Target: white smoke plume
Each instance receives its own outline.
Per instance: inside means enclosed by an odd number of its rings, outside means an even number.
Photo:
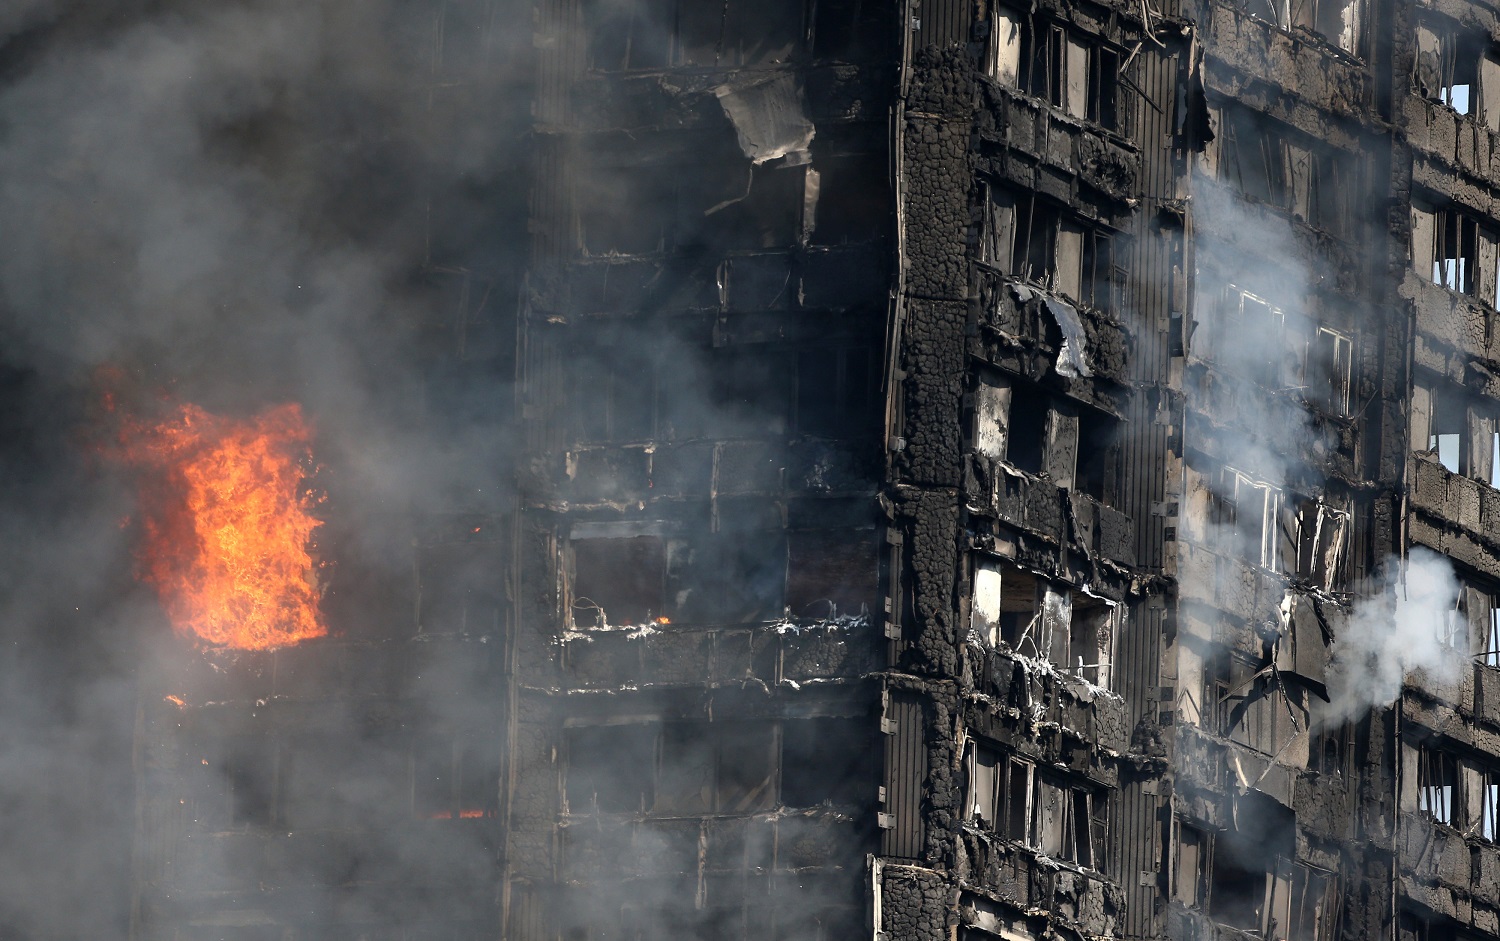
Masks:
[[[1417,546],[1403,563],[1393,559],[1379,592],[1357,601],[1346,625],[1334,642],[1329,672],[1330,714],[1335,720],[1354,718],[1369,709],[1389,704],[1397,698],[1406,677],[1417,672],[1436,685],[1455,681],[1468,659],[1467,628],[1458,606],[1460,586],[1447,559]]]

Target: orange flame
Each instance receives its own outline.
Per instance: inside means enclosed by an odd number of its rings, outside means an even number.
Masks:
[[[163,701],[170,703],[180,708],[185,708],[187,704],[183,698],[174,694],[171,694],[164,696]]]
[[[303,485],[313,435],[298,406],[287,403],[243,421],[217,416],[192,405],[182,406],[178,415],[153,427],[126,431],[126,456],[150,472],[143,515],[142,578],[155,589],[175,629],[209,645],[239,649],[270,649],[325,635],[314,562],[309,550],[319,521],[310,513],[317,500]]]

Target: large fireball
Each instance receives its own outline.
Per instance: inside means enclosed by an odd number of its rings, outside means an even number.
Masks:
[[[264,649],[289,645],[327,634],[320,612],[316,567],[310,548],[319,520],[311,513],[318,500],[305,484],[311,459],[312,432],[296,404],[274,407],[246,420],[213,415],[194,405],[183,405],[175,416],[152,427],[137,427],[126,433],[126,455],[143,470],[141,577],[155,589],[175,629],[212,646],[240,649]]]

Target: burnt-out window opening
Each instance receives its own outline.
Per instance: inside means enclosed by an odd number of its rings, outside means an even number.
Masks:
[[[1496,458],[1500,445],[1496,438],[1497,426],[1495,406],[1483,401],[1473,401],[1463,387],[1453,382],[1420,378],[1413,384],[1411,410],[1411,438],[1414,447],[1426,449],[1451,473],[1459,474],[1494,486],[1500,479]]]
[[[1318,34],[1344,51],[1357,55],[1361,54],[1365,0],[1291,0],[1284,8],[1278,0],[1252,0],[1251,8],[1256,10],[1256,4],[1272,3],[1275,7],[1273,17],[1282,28],[1305,29]]]
[[[1025,12],[1005,6],[995,6],[991,25],[986,66],[989,77],[1062,109],[1073,116],[1114,131],[1118,126],[1118,90],[1121,58],[1118,53],[1095,37],[1071,30],[1043,14]]]
[[[567,767],[565,794],[568,812],[573,814],[606,813],[642,813],[653,807],[657,740],[660,726],[652,723],[571,727],[564,730]]]
[[[1005,444],[1005,459],[1010,465],[1023,472],[1034,475],[1041,473],[1044,463],[1049,407],[1048,396],[1032,386],[1017,383],[1012,388],[1008,432]]]
[[[1451,21],[1432,18],[1416,24],[1417,53],[1414,80],[1417,92],[1430,100],[1437,101],[1460,115],[1468,115],[1482,122],[1492,130],[1500,129],[1500,56],[1482,34],[1466,29]]]
[[[849,438],[861,436],[878,420],[880,375],[874,352],[869,346],[800,351],[797,357],[796,430],[801,434],[830,438]]]
[[[1497,235],[1474,218],[1452,206],[1430,206],[1414,201],[1411,208],[1413,266],[1419,277],[1455,292],[1472,296],[1491,306],[1496,304],[1497,276]]]
[[[1309,352],[1307,370],[1308,401],[1327,414],[1336,417],[1347,417],[1350,413],[1350,392],[1352,369],[1352,344],[1350,338],[1330,328],[1320,326],[1313,338]]]
[[[674,540],[668,545],[667,572],[669,606],[666,613],[674,624],[750,624],[773,620],[784,615],[787,568],[787,542],[781,531],[727,530],[688,540]]]
[[[1214,663],[1213,700],[1216,704],[1218,733],[1261,754],[1279,756],[1310,724],[1305,689],[1279,681],[1276,673],[1268,667],[1262,668],[1242,655],[1230,653],[1222,656]]]
[[[1172,899],[1197,910],[1207,902],[1207,874],[1211,851],[1210,837],[1208,832],[1175,819],[1175,840],[1173,846],[1172,885]]]
[[[987,186],[986,214],[979,248],[981,261],[1007,270],[1013,276],[1045,287],[1086,306],[1104,310],[1113,304],[1115,283],[1123,276],[1114,263],[1113,235],[1104,229],[1070,217],[1057,206],[1030,193],[1018,193],[998,183]]]
[[[1492,842],[1500,841],[1500,771],[1486,769],[1478,771],[1476,775],[1480,808],[1480,821],[1479,834],[1482,839]]]
[[[812,49],[815,58],[849,61],[860,61],[874,58],[891,48],[893,38],[899,28],[894,16],[883,15],[874,0],[816,0],[812,16],[813,26]]]
[[[661,615],[666,608],[664,594],[666,560],[664,540],[660,536],[645,535],[629,537],[573,539],[571,543],[573,562],[572,601],[572,623],[576,628],[644,624]]]
[[[860,719],[810,718],[806,719],[656,722],[601,726],[579,726],[566,728],[566,794],[568,814],[647,813],[656,816],[732,815],[763,812],[778,806],[811,807],[826,803],[842,806],[857,805],[871,798],[867,786],[873,772],[872,724]]]
[[[690,256],[706,251],[717,254],[727,251],[766,249],[791,246],[798,241],[808,179],[806,166],[751,166],[739,160],[724,159],[680,173],[676,188],[677,208],[674,230],[668,247],[681,249]]]
[[[968,778],[967,818],[1006,839],[1025,844],[1050,857],[1095,869],[1103,867],[1102,849],[1107,826],[1107,793],[1036,769],[1032,762],[1010,755],[986,743],[976,741],[969,744],[966,762]]]
[[[492,542],[464,541],[423,546],[418,549],[418,607],[419,629],[424,633],[492,634],[499,630],[504,604],[504,579],[499,546]]]
[[[1034,575],[988,557],[976,556],[973,561],[970,627],[976,637],[992,646],[1002,643],[1022,655],[1048,660],[1062,672],[1074,674],[1097,686],[1108,687],[1110,680],[1110,665],[1121,608],[1106,601],[1060,587],[1055,589]]]
[[[580,249],[589,256],[650,254],[666,250],[672,243],[677,202],[675,167],[596,167],[580,176],[575,197],[578,202]]]
[[[1266,901],[1261,936],[1288,941],[1326,941],[1334,936],[1335,923],[1339,909],[1338,879],[1332,874],[1284,859],[1278,859],[1275,870],[1267,874]]]
[[[1347,509],[1331,506],[1311,498],[1304,498],[1296,503],[1295,529],[1296,549],[1294,574],[1299,578],[1310,582],[1325,590],[1335,590],[1341,587],[1343,567],[1350,531],[1351,515]]]
[[[884,154],[827,155],[814,153],[814,166],[818,172],[819,191],[810,242],[816,245],[832,246],[872,242],[884,238],[892,228],[894,203],[891,196],[889,168]]]
[[[1280,543],[1277,527],[1281,494],[1277,487],[1226,466],[1221,472],[1218,488],[1214,494],[1210,519],[1215,544],[1220,551],[1252,565],[1274,568],[1278,566]]]
[[[789,534],[786,603],[789,615],[798,618],[825,618],[866,615],[878,592],[877,547],[874,530],[845,531],[796,532]]]
[[[1255,111],[1240,107],[1226,106],[1222,113],[1220,140],[1220,176],[1245,196],[1282,208],[1288,207],[1286,142],[1278,128]]]
[[[972,417],[971,440],[975,451],[989,459],[998,460],[1004,459],[1011,402],[1011,384],[1003,375],[986,371],[979,373],[975,380],[974,401]]]
[[[868,799],[875,751],[871,743],[871,723],[865,719],[813,718],[802,720],[785,720],[781,722],[782,742],[780,801],[786,807],[811,807],[827,802],[842,806],[861,804]]]
[[[1081,409],[1079,417],[1079,449],[1075,485],[1076,489],[1107,505],[1115,505],[1119,476],[1120,448],[1120,421],[1113,416],[1090,409]]]
[[[476,819],[494,817],[498,809],[499,765],[497,746],[482,746],[470,739],[448,735],[423,735],[414,743],[412,753],[412,795],[414,816],[420,819]]]
[[[1335,878],[1292,861],[1295,848],[1295,821],[1290,810],[1252,794],[1242,799],[1235,815],[1236,825],[1213,836],[1207,910],[1214,921],[1244,930],[1259,932],[1262,937],[1298,941],[1331,941],[1339,905]]]
[[[1351,751],[1354,741],[1353,727],[1347,722],[1324,722],[1316,723],[1310,733],[1308,769],[1323,774],[1344,774],[1349,765]]]
[[[1491,667],[1500,667],[1500,607],[1495,594],[1486,592],[1483,596],[1484,600],[1481,623],[1482,635],[1485,639],[1480,656],[1484,665]]]
[[[642,356],[628,348],[615,348],[580,357],[574,365],[572,405],[580,442],[619,443],[649,440],[655,433],[656,365],[648,358]]]
[[[193,819],[207,830],[263,827],[275,824],[275,799],[280,754],[275,741],[267,736],[239,736],[203,740],[194,749],[199,755],[193,759],[200,771],[193,796]]]
[[[1066,662],[1057,665],[1097,686],[1106,687],[1110,686],[1113,640],[1118,630],[1121,607],[1080,593],[1074,596]]]
[[[1348,239],[1354,234],[1356,216],[1362,209],[1356,201],[1362,175],[1360,156],[1306,137],[1256,111],[1234,103],[1225,103],[1219,110],[1220,133],[1211,146],[1210,166],[1216,165],[1218,178],[1246,197],[1287,212],[1314,227]]]
[[[1416,749],[1417,767],[1417,810],[1439,823],[1460,828],[1463,824],[1461,816],[1457,813],[1461,808],[1459,764],[1456,756],[1435,747],[1423,746]]]
[[[1227,289],[1224,313],[1224,336],[1221,341],[1226,358],[1247,360],[1251,379],[1269,389],[1278,390],[1296,382],[1297,365],[1294,345],[1288,338],[1286,310],[1263,297],[1232,284]]]
[[[800,45],[804,28],[802,0],[773,0],[766,2],[735,0],[726,3],[704,4],[686,0],[593,0],[585,5],[582,21],[589,25],[588,44],[589,67],[602,70],[649,69],[672,66],[735,67],[786,62]]]

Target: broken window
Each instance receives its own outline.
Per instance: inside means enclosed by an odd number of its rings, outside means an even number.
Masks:
[[[274,813],[279,750],[273,740],[265,736],[240,736],[224,738],[211,737],[196,743],[194,761],[200,773],[192,805],[193,820],[206,829],[213,830],[270,826],[275,820]]]
[[[1001,375],[983,371],[977,376],[975,388],[972,435],[973,446],[978,453],[993,460],[1004,459],[1010,410],[1011,390],[1010,382]]]
[[[1360,54],[1365,0],[1290,0],[1285,17],[1280,14],[1282,9],[1278,1],[1276,21],[1284,28],[1300,28],[1315,32],[1345,51],[1356,55]]]
[[[995,646],[1002,638],[1003,577],[1001,563],[994,559],[981,557],[975,559],[972,579],[971,628],[974,634],[991,646]]]
[[[1206,876],[1210,854],[1209,834],[1205,831],[1177,820],[1175,824],[1176,838],[1174,845],[1172,876],[1172,898],[1193,909],[1199,909],[1207,900]]]
[[[1117,101],[1120,55],[1094,37],[1077,33],[1042,14],[1026,12],[998,5],[993,12],[986,66],[988,76],[1067,111],[1071,115],[1112,130],[1117,128],[1119,110]]]
[[[799,44],[803,25],[801,0],[773,0],[769,3],[740,0],[709,6],[687,0],[592,0],[586,7],[581,20],[590,25],[588,43],[589,67],[604,70],[661,68],[671,65],[710,67],[734,67],[785,62]]]
[[[493,634],[499,630],[504,603],[503,587],[504,581],[499,545],[492,541],[480,541],[477,537],[472,541],[452,542],[418,547],[418,629],[424,633]]]
[[[1458,795],[1459,781],[1458,763],[1455,756],[1433,747],[1422,746],[1417,749],[1417,810],[1439,823],[1457,827],[1462,827],[1462,822],[1455,812],[1461,805]]]
[[[1411,208],[1413,265],[1419,276],[1449,290],[1475,297],[1493,307],[1496,303],[1497,277],[1497,236],[1492,230],[1483,227],[1472,217],[1453,207],[1428,207],[1414,201]]]
[[[801,434],[832,438],[855,438],[878,421],[880,375],[874,351],[866,346],[802,351],[797,356],[796,430]]]
[[[732,624],[762,623],[783,616],[785,607],[787,552],[785,535],[780,531],[728,528],[721,514],[721,532],[669,544],[667,568],[668,595],[672,603],[668,615],[674,623],[702,624],[707,623]]]
[[[1047,856],[1098,869],[1104,864],[1101,856],[1107,821],[1107,803],[1104,793],[1036,770],[1034,763],[1007,754],[987,744],[973,741],[969,746],[966,762],[969,783],[967,818],[1007,839],[1027,844]]]
[[[580,175],[575,196],[579,219],[580,249],[589,256],[635,255],[661,252],[671,247],[675,227],[674,212],[677,203],[675,167],[596,167]]]
[[[1485,641],[1480,655],[1484,664],[1491,667],[1500,667],[1500,605],[1497,605],[1495,595],[1483,592],[1485,602],[1482,613],[1481,628]]]
[[[1216,323],[1206,330],[1202,324],[1195,335],[1195,348],[1202,354],[1218,353],[1223,361],[1246,364],[1250,378],[1269,389],[1280,390],[1299,383],[1301,370],[1296,343],[1288,339],[1287,314],[1284,309],[1261,296],[1234,284],[1228,284]]]
[[[1251,109],[1230,105],[1223,108],[1220,126],[1220,177],[1242,194],[1255,200],[1283,208],[1289,208],[1287,177],[1287,144],[1278,126]]]
[[[654,363],[628,343],[580,357],[575,364],[572,381],[574,414],[580,442],[597,443],[619,443],[648,440],[655,434],[656,367]]]
[[[1079,448],[1075,484],[1076,489],[1107,505],[1114,505],[1119,478],[1120,446],[1120,422],[1113,416],[1089,409],[1081,409],[1079,416]]]
[[[1415,448],[1425,447],[1451,473],[1460,474],[1494,486],[1498,476],[1496,457],[1500,444],[1496,437],[1497,423],[1493,407],[1483,402],[1472,402],[1463,387],[1449,381],[1420,379],[1413,386],[1411,406],[1411,439]]]
[[[876,241],[887,235],[892,225],[889,168],[884,154],[820,155],[815,158],[819,186],[816,204],[815,223],[809,240],[815,245],[844,245]]]
[[[665,543],[659,535],[643,535],[611,538],[575,538],[571,543],[573,562],[572,597],[572,625],[578,628],[645,624],[664,613]]]
[[[1214,542],[1220,550],[1249,564],[1272,568],[1278,568],[1280,544],[1276,527],[1281,497],[1279,489],[1268,483],[1256,480],[1240,471],[1226,467],[1221,471],[1220,484],[1214,496],[1211,518]]]
[[[654,801],[654,787],[656,748],[659,725],[647,723],[634,723],[621,725],[570,727],[565,730],[565,741],[567,769],[565,794],[568,812],[572,814],[609,813],[640,813],[651,807]]]
[[[413,746],[413,811],[417,819],[475,819],[494,817],[498,809],[499,765],[497,746],[484,746],[463,737],[437,735],[421,737]]]
[[[1296,540],[1295,575],[1325,590],[1336,590],[1342,583],[1342,569],[1350,527],[1350,513],[1345,509],[1333,507],[1309,498],[1298,502],[1295,524]]]
[[[1320,327],[1313,338],[1307,364],[1307,401],[1333,417],[1348,417],[1350,413],[1350,391],[1352,367],[1352,344],[1349,338],[1341,333],[1326,327]]]
[[[786,606],[791,616],[805,618],[831,618],[841,616],[857,616],[867,613],[877,596],[878,580],[876,543],[874,530],[857,531],[792,532],[788,539],[789,558],[787,572]]]
[[[849,61],[859,61],[876,57],[889,47],[893,31],[880,15],[871,15],[872,0],[817,0],[813,17],[813,53],[815,57]]]
[[[814,718],[782,721],[781,802],[786,807],[809,807],[829,802],[838,806],[861,805],[872,799],[873,760],[878,753],[871,741],[872,725],[868,720],[853,718]]]
[[[1267,873],[1266,897],[1261,935],[1269,941],[1325,941],[1333,936],[1334,923],[1339,908],[1337,895],[1338,883],[1335,875],[1284,859],[1278,859],[1274,871]]]
[[[1479,835],[1484,839],[1491,842],[1500,841],[1500,771],[1483,771],[1479,773],[1480,805],[1480,824]]]
[[[1047,396],[1031,386],[1016,384],[1011,390],[1010,416],[1005,447],[1005,460],[1018,470],[1033,475],[1040,474],[1043,469],[1049,408]]]
[[[1451,109],[1461,115],[1470,115],[1483,122],[1492,130],[1500,130],[1500,54],[1491,48],[1483,35],[1469,31],[1450,21],[1438,21],[1434,19],[1416,25],[1417,54],[1414,80],[1418,93]]]
[[[1109,232],[1066,216],[1060,208],[1029,193],[1019,194],[997,184],[989,184],[985,221],[980,244],[980,259],[1003,269],[1020,279],[1041,285],[1084,305],[1098,309],[1109,308],[1113,302],[1114,283],[1122,276],[1114,264],[1113,236]]]

